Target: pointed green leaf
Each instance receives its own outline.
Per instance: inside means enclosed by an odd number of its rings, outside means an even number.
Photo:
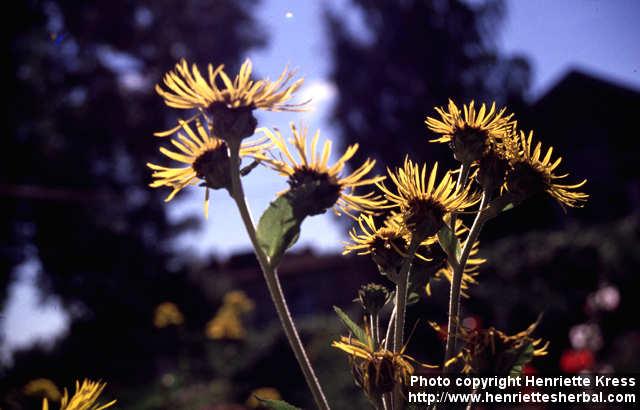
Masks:
[[[501,212],[504,212],[513,209],[515,206],[513,202],[511,202],[502,208]]]
[[[336,306],[334,306],[334,310],[340,319],[355,337],[361,342],[367,345],[370,345],[371,339],[366,335],[365,331],[349,318],[349,317],[343,310]]]
[[[444,224],[438,232],[438,241],[443,250],[446,252],[449,257],[454,256],[456,260],[459,260],[462,250],[462,248],[458,239],[455,234],[447,224]]]
[[[510,351],[514,356],[514,363],[509,372],[509,376],[520,376],[522,373],[525,365],[530,362],[533,358],[534,352],[534,347],[532,342],[530,342],[516,350]]]
[[[272,201],[261,217],[258,224],[257,231],[258,240],[263,251],[270,257],[272,267],[277,267],[284,252],[294,244],[298,240],[302,221],[295,216],[294,211],[289,199],[285,194]]]
[[[407,299],[407,305],[409,306],[417,303],[420,301],[420,297],[418,293],[414,292],[410,292]]]
[[[281,400],[276,400],[262,399],[257,396],[256,397],[260,402],[261,404],[271,410],[301,410],[301,409]]]

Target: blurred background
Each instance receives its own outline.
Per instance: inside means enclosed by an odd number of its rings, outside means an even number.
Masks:
[[[287,63],[306,79],[298,99],[312,98],[313,111],[302,113],[259,113],[260,125],[288,130],[289,121],[303,122],[336,142],[334,156],[349,143],[360,143],[360,158],[373,155],[380,167],[398,164],[407,151],[414,159],[456,166],[446,145],[430,144],[423,118],[451,98],[461,104],[472,99],[507,105],[524,129],[530,129],[564,158],[564,169],[578,181],[587,177],[588,206],[565,213],[548,198],[536,198],[492,221],[481,235],[481,255],[489,259],[462,310],[466,326],[497,327],[513,334],[545,313],[536,334],[551,341],[550,354],[530,365],[530,372],[640,372],[639,286],[640,242],[640,174],[637,170],[640,93],[639,2],[628,0],[503,1],[493,0],[342,0],[330,2],[223,0],[65,2],[28,0],[14,4],[9,26],[6,115],[0,166],[0,407],[6,410],[38,408],[43,395],[55,400],[62,388],[85,376],[109,382],[104,398],[117,398],[122,409],[243,409],[257,406],[249,398],[257,388],[263,396],[281,396],[300,407],[312,405],[301,374],[283,335],[237,213],[225,192],[214,192],[208,222],[202,216],[202,190],[192,188],[167,205],[162,201],[167,193],[148,188],[150,173],[144,163],[162,161],[153,133],[175,123],[176,110],[167,109],[152,88],[181,57],[200,64],[223,63],[234,73],[245,58],[252,58],[256,77],[277,77]],[[300,241],[286,257],[281,269],[282,282],[313,362],[335,408],[367,407],[351,378],[345,356],[328,345],[344,331],[332,313],[333,304],[359,315],[353,299],[360,284],[372,281],[390,285],[366,258],[340,256],[350,221],[327,214],[305,220]],[[409,324],[422,317],[408,350],[418,359],[437,363],[443,355],[442,344],[423,319],[445,322],[448,284],[434,283],[434,294],[409,308]],[[246,179],[248,197],[256,217],[285,185],[284,179],[259,168]]]

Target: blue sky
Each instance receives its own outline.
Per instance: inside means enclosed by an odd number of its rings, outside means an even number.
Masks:
[[[507,1],[507,15],[496,45],[506,54],[522,54],[532,63],[534,75],[530,98],[535,98],[546,91],[570,69],[578,68],[640,91],[640,49],[637,45],[639,37],[640,0],[553,0]],[[286,132],[289,121],[304,121],[312,131],[320,127],[322,136],[335,138],[336,132],[326,118],[337,91],[328,78],[331,61],[322,15],[322,6],[330,2],[290,0],[263,0],[256,18],[270,35],[270,47],[248,53],[259,76],[277,77],[286,64],[298,68],[300,75],[305,77],[305,85],[300,94],[300,100],[313,97],[314,111],[302,114],[278,113],[259,113],[260,126],[277,127]],[[7,306],[0,319],[7,340],[0,353],[36,340],[48,338],[66,328],[65,314],[54,298],[50,298],[45,305],[39,305],[40,296],[33,284],[33,273],[37,268],[36,262],[21,269],[18,281],[11,286]],[[211,201],[210,218],[199,230],[179,238],[175,247],[199,256],[210,254],[225,257],[236,251],[248,250],[248,240],[232,202],[223,192],[215,192]],[[333,252],[339,250],[346,233],[334,216],[330,213],[305,220],[298,247],[310,246],[319,252]],[[276,194],[287,186],[283,179],[259,167],[246,180],[245,190],[256,218]],[[203,193],[195,188],[167,205],[170,217],[177,219],[192,213],[202,214]],[[346,0],[331,2],[331,8],[344,14],[354,31],[362,33],[366,24],[350,9]]]

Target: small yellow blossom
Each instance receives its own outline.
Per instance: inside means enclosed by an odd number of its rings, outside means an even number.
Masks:
[[[158,328],[164,328],[170,326],[178,326],[184,323],[184,318],[182,314],[177,305],[171,302],[163,302],[156,307],[154,317],[154,326]]]

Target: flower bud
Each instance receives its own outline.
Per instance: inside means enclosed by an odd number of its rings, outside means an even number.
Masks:
[[[385,306],[388,301],[389,293],[385,287],[378,284],[370,283],[361,287],[358,292],[358,296],[356,299],[362,306],[366,314],[375,316]]]

